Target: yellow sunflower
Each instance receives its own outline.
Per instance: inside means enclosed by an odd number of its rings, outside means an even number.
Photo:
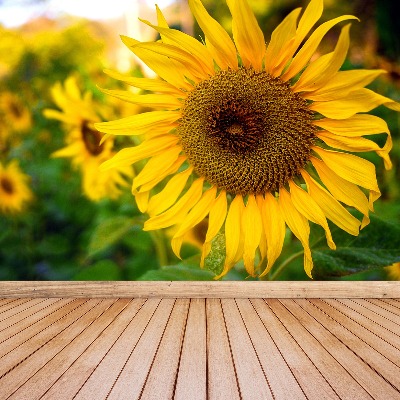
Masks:
[[[310,62],[324,35],[340,21],[357,19],[349,14],[324,22],[311,33],[323,10],[323,0],[312,0],[301,15],[301,7],[292,11],[273,32],[268,45],[252,11],[245,0],[226,0],[232,16],[233,40],[215,19],[209,15],[200,0],[189,0],[190,8],[205,35],[204,44],[180,31],[169,28],[161,12],[157,7],[158,27],[144,21],[161,35],[161,41],[143,43],[127,37],[121,38],[131,51],[156,72],[161,79],[132,78],[109,70],[108,74],[132,86],[156,93],[139,95],[122,91],[104,90],[111,95],[155,110],[119,120],[95,124],[96,128],[108,135],[141,135],[143,140],[140,145],[122,150],[103,165],[104,170],[129,165],[148,158],[147,163],[133,181],[132,191],[141,210],[151,215],[144,225],[145,231],[179,225],[172,241],[172,248],[178,257],[185,233],[208,216],[208,228],[203,246],[201,264],[210,251],[213,239],[220,230],[224,230],[226,245],[225,265],[219,277],[225,274],[242,258],[249,276],[266,275],[282,251],[286,224],[304,246],[304,268],[310,278],[313,265],[309,243],[310,221],[323,226],[330,249],[335,249],[327,219],[352,235],[358,235],[359,228],[367,225],[374,202],[380,195],[373,164],[348,152],[373,151],[383,158],[386,168],[391,168],[389,153],[392,143],[387,125],[383,120],[365,113],[382,104],[399,112],[399,104],[364,87],[384,70],[361,70],[339,71],[349,47],[349,23],[343,27],[334,50]],[[363,136],[380,133],[386,134],[388,138],[383,148]],[[340,203],[357,208],[364,216],[361,223]],[[161,191],[154,193],[153,189],[166,177],[170,177]]]
[[[385,269],[389,278],[392,280],[400,280],[400,262],[398,262],[391,265],[392,266],[385,267]]]
[[[34,197],[28,185],[30,177],[23,173],[20,168],[17,161],[14,160],[4,167],[0,161],[0,211],[5,214],[10,213],[17,213],[23,210],[24,205]]]
[[[30,110],[26,107],[21,98],[17,95],[11,92],[5,91],[0,96],[0,115],[4,122],[5,126],[7,126],[10,132],[25,132],[31,128],[32,124],[32,120]]]
[[[102,135],[95,129],[93,124],[102,120],[95,110],[100,110],[99,106],[93,102],[91,92],[87,92],[82,96],[76,81],[72,76],[65,81],[64,87],[58,82],[52,89],[52,95],[55,102],[62,111],[45,109],[44,116],[62,121],[65,125],[68,132],[66,140],[67,146],[53,153],[53,157],[64,157],[71,158],[74,166],[81,170],[83,191],[89,199],[96,201],[106,197],[117,198],[121,193],[120,186],[126,186],[127,182],[122,175],[133,178],[132,166],[124,166],[108,171],[104,174],[99,174],[99,166],[113,156],[113,139],[110,138],[101,143]]]

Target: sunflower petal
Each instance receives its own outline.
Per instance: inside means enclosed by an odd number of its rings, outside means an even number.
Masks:
[[[350,117],[357,113],[367,112],[381,105],[385,105],[387,107],[400,112],[400,104],[384,96],[378,94],[366,88],[362,88],[349,93],[347,97],[337,100],[321,102],[315,102],[309,106],[310,110],[318,112],[329,118],[338,119],[345,119]]]
[[[142,135],[154,131],[165,130],[166,133],[176,126],[175,122],[181,117],[181,111],[151,111],[139,114],[117,120],[108,122],[95,123],[95,128],[101,132],[116,135]]]
[[[355,115],[345,120],[328,119],[327,118],[316,120],[313,123],[323,129],[337,135],[351,137],[355,137],[383,133],[389,134],[389,129],[386,122],[382,119],[376,116],[367,114],[362,114],[358,115]]]
[[[226,69],[229,67],[233,69],[237,69],[237,64],[238,66],[236,49],[231,39],[223,27],[214,19],[208,14],[200,0],[189,0],[189,6],[199,25],[205,35],[207,44],[211,53],[214,57],[221,69]]]
[[[152,216],[160,214],[174,204],[182,192],[193,170],[193,167],[190,168],[175,175],[171,178],[163,189],[157,194],[151,197],[148,208],[148,214]]]
[[[203,193],[202,197],[189,213],[175,234],[174,237],[182,236],[199,223],[209,214],[212,205],[215,199],[217,188],[216,186],[213,186],[209,189]]]
[[[391,169],[392,165],[389,155],[389,153],[392,148],[392,141],[390,135],[387,142],[382,149],[376,143],[371,140],[361,137],[349,137],[341,136],[330,133],[326,131],[319,131],[316,136],[326,143],[329,146],[334,148],[348,151],[353,152],[364,152],[375,151],[379,156],[383,158],[386,169]]]
[[[301,8],[297,8],[288,15],[285,18],[272,33],[271,38],[266,50],[265,57],[265,71],[272,74],[274,76],[278,76],[281,74],[283,66],[289,61],[284,56],[287,50],[288,44],[294,37],[296,34],[296,26],[298,17],[301,11]],[[276,66],[281,66],[280,68]]]
[[[188,53],[194,57],[198,65],[200,65],[205,74],[214,75],[214,67],[213,60],[208,50],[204,45],[194,38],[180,31],[163,27],[156,26],[147,21],[140,19],[141,21],[154,29],[161,34],[163,38],[167,38],[173,44],[181,49],[186,53]]]
[[[312,92],[307,93],[305,97],[310,100],[317,101],[324,101],[335,100],[346,97],[351,92],[362,88],[370,83],[380,75],[387,72],[384,70],[350,70],[348,71],[339,71],[323,86]]]
[[[227,0],[227,4],[230,10],[232,17],[232,30],[235,43],[238,50],[244,66],[248,68],[252,66],[257,70],[262,70],[262,63],[266,49],[265,45],[264,36],[259,26],[254,14],[246,0]]]
[[[317,203],[327,218],[337,225],[338,227],[352,235],[357,236],[359,232],[360,221],[349,213],[329,192],[320,185],[304,170],[301,173],[307,185],[308,192]]]
[[[381,194],[376,179],[376,173],[374,164],[366,160],[351,154],[335,152],[336,151],[325,150],[315,146],[313,149],[322,159],[327,166],[338,175],[344,179],[357,185],[370,190],[370,208],[373,212],[373,203]]]
[[[170,84],[174,86],[178,89],[182,89],[191,90],[193,87],[186,81],[185,76],[195,79],[190,74],[186,66],[179,62],[164,55],[155,52],[154,49],[149,49],[137,46],[142,43],[126,36],[121,36],[123,43],[152,70],[160,77]]]
[[[312,163],[317,171],[320,178],[323,183],[331,193],[333,197],[342,202],[359,210],[364,216],[361,227],[362,228],[369,224],[369,207],[368,200],[365,195],[358,186],[340,177],[325,164],[320,160],[314,157],[311,158]]]
[[[188,214],[176,233],[172,239],[172,247],[175,254],[180,258],[180,249],[182,244],[182,240],[185,234],[186,233],[205,218],[210,211],[210,209],[215,199],[216,191],[216,186],[214,186],[207,191],[203,193],[202,198],[198,202],[192,209]]]
[[[254,262],[256,250],[260,241],[262,232],[262,222],[261,218],[260,211],[256,202],[254,195],[248,195],[248,201],[243,213],[242,222],[244,237],[244,246],[243,257],[244,265],[248,274],[251,276],[255,276],[254,266]]]
[[[178,136],[172,135],[168,135],[152,139],[146,141],[137,146],[122,149],[109,160],[105,161],[100,167],[100,171],[120,166],[130,165],[140,160],[159,154],[165,150],[170,148],[177,144],[179,140]]]
[[[303,246],[304,250],[304,268],[307,275],[312,278],[311,272],[313,267],[313,263],[312,259],[311,250],[309,246],[309,239],[310,229],[308,221],[296,208],[293,203],[289,194],[285,188],[281,188],[279,194],[279,206],[282,214],[288,226],[295,236],[299,239]]]
[[[345,15],[326,22],[322,24],[313,32],[309,38],[298,52],[285,72],[281,78],[284,80],[289,80],[301,71],[309,61],[315,52],[325,34],[335,25],[340,22],[345,20],[352,19],[357,19],[356,17],[349,15]]]
[[[153,54],[153,57],[160,57],[164,56],[171,61],[176,61],[183,65],[186,69],[184,73],[185,75],[189,75],[192,79],[198,78],[196,80],[203,79],[207,76],[202,67],[195,56],[177,46],[163,43],[159,42],[147,42],[145,43],[139,43],[132,47],[132,51],[135,51],[137,49],[141,50],[148,51]],[[142,60],[147,63],[146,60]],[[171,63],[170,66],[171,69]]]
[[[140,212],[144,213],[148,210],[147,209],[149,198],[149,191],[144,191],[146,192],[135,192],[134,194],[137,205],[138,208]]]
[[[285,235],[285,222],[281,214],[278,203],[271,193],[266,193],[265,198],[262,202],[261,213],[267,245],[267,258],[268,262],[266,268],[259,277],[265,276],[269,271],[281,253]]]
[[[155,92],[171,94],[177,95],[178,97],[184,95],[183,92],[164,80],[158,79],[142,78],[134,77],[122,74],[112,70],[106,69],[102,71],[109,76],[113,78],[121,81],[129,85],[143,90],[147,90]]]
[[[164,94],[135,94],[131,92],[123,90],[110,90],[99,88],[103,93],[107,94],[124,101],[142,106],[151,108],[164,110],[165,109],[171,109],[173,110],[181,107],[183,105],[176,96]]]
[[[330,53],[320,57],[309,65],[301,75],[299,79],[293,87],[294,92],[305,91],[312,91],[317,89],[330,81],[333,76],[337,73],[344,61],[349,47],[350,41],[349,34],[350,24],[343,27],[341,33],[334,51]]]
[[[143,168],[139,174],[135,176],[132,186],[132,190],[135,190],[139,187],[151,181],[156,178],[166,170],[168,170],[176,161],[181,151],[180,145],[167,150],[166,150],[161,154],[157,156],[152,157]]]
[[[181,223],[185,218],[187,214],[193,206],[197,203],[201,196],[203,187],[204,178],[199,178],[195,180],[188,190],[173,206],[163,213],[152,217],[146,221],[143,228],[145,231],[159,229],[168,227],[177,224]]]
[[[169,175],[174,174],[181,166],[186,160],[186,156],[179,156],[175,162],[168,168],[165,169],[161,172],[155,177],[151,180],[145,183],[140,187],[140,191],[147,191],[152,189],[159,183]],[[161,152],[160,156],[163,154]],[[152,159],[154,158],[153,156]]]
[[[291,181],[289,182],[291,197],[293,204],[297,210],[309,220],[315,223],[320,225],[324,228],[327,241],[328,244],[331,249],[335,250],[336,246],[332,238],[331,234],[325,215],[317,203],[310,194],[305,191],[299,187]]]

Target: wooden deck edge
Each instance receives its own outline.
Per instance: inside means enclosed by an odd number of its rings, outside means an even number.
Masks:
[[[34,298],[53,297],[79,298],[152,298],[156,297],[169,298],[400,298],[400,282],[392,281],[323,281],[302,282],[294,281],[266,282],[234,282],[230,281],[218,282],[178,281],[146,281],[136,282],[118,281],[114,282],[108,281],[4,281],[0,283],[0,298],[7,298],[25,297]]]

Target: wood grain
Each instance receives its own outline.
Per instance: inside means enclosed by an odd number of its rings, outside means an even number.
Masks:
[[[242,282],[225,281],[215,282],[178,281],[156,282],[145,281],[141,282],[56,282],[29,282],[5,281],[0,283],[0,298],[9,298],[65,297],[120,298],[249,298],[400,298],[400,286],[398,282],[390,281],[384,281],[368,282],[364,281],[354,282],[349,281],[327,282],[312,281],[300,282],[285,281],[279,282],[266,282],[262,281]]]

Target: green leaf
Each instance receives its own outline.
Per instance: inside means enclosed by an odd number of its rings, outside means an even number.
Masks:
[[[106,249],[120,240],[132,229],[135,224],[134,220],[121,216],[110,218],[104,221],[98,225],[92,234],[88,248],[88,257],[92,257],[93,255]]]
[[[335,239],[337,246],[337,250],[313,250],[314,267],[312,272],[315,279],[327,279],[344,276],[360,272],[383,267],[388,266],[396,262],[400,262],[400,227],[392,223],[382,220],[371,214],[371,223],[361,231],[358,237],[352,237],[343,232],[339,237],[335,235]]]
[[[211,248],[210,252],[204,261],[204,268],[207,270],[212,271],[215,275],[219,275],[222,271],[224,266],[226,250],[225,241],[225,235],[222,233],[218,233],[212,241],[211,244]]]
[[[159,269],[155,270],[151,270],[142,275],[138,280],[143,281],[179,281],[184,280],[207,281],[212,280],[215,275],[211,272],[206,270],[199,267],[199,256],[194,256],[189,259],[185,260],[178,264],[170,266],[164,266]]]
[[[85,281],[98,280],[116,281],[121,279],[119,267],[115,263],[110,260],[101,260],[94,264],[84,268],[73,277],[73,280]]]

